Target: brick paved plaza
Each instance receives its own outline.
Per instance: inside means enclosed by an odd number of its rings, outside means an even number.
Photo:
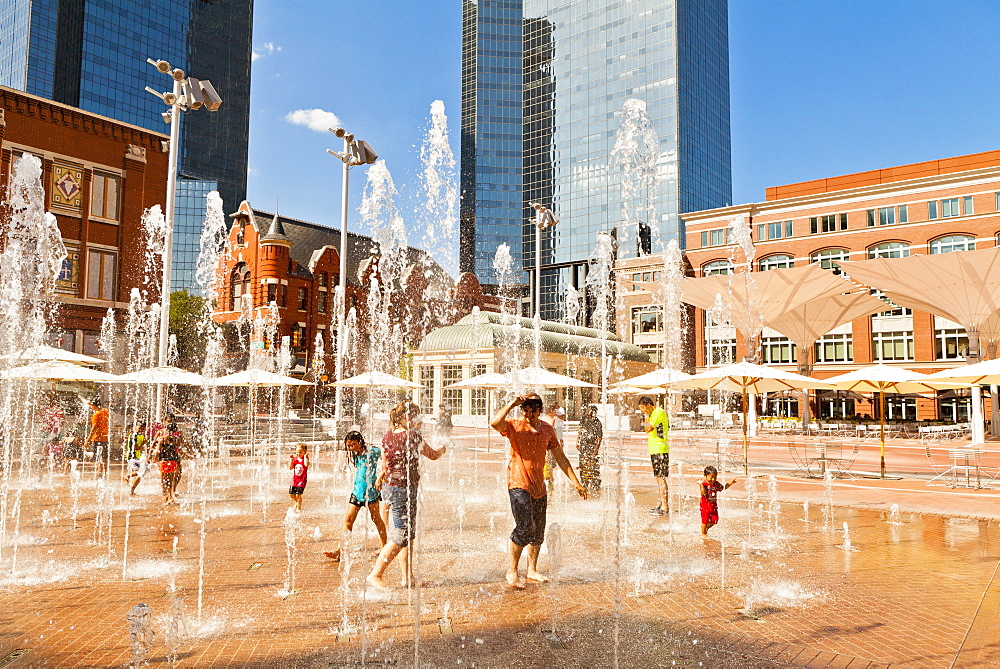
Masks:
[[[364,585],[379,543],[364,513],[340,564],[321,555],[339,544],[350,475],[339,453],[323,452],[313,466],[299,524],[286,527],[287,472],[244,458],[185,465],[180,506],[162,508],[154,476],[147,477],[130,503],[123,483],[97,484],[89,467],[76,482],[66,472],[42,470],[8,499],[0,581],[0,667],[128,666],[135,657],[126,616],[140,602],[150,607],[149,666],[271,666],[282,667],[379,666],[581,667],[602,666],[838,667],[982,667],[1000,665],[1000,491],[928,486],[922,445],[900,441],[889,445],[890,471],[913,469],[914,475],[887,481],[861,477],[833,481],[829,495],[822,481],[791,475],[786,446],[760,439],[751,446],[752,486],[742,479],[721,501],[721,523],[704,543],[699,535],[696,466],[683,465],[684,482],[673,476],[670,519],[647,515],[654,498],[651,472],[637,434],[606,444],[605,465],[613,464],[620,444],[628,471],[605,466],[603,496],[589,500],[571,499],[561,477],[549,505],[549,534],[540,565],[554,580],[512,593],[503,582],[510,517],[502,471],[503,445],[495,436],[488,453],[485,432],[460,429],[449,455],[425,466],[418,557],[422,588],[374,593]],[[676,439],[673,461],[698,461],[697,440]],[[871,445],[860,454],[858,469],[871,471]],[[388,583],[398,583],[398,564],[388,571]],[[576,464],[573,435],[567,452]]]

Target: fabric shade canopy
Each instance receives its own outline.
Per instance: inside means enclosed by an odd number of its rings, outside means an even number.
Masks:
[[[630,387],[639,388],[659,388],[669,386],[691,378],[693,376],[679,371],[666,369],[659,369],[612,385],[612,388]]]
[[[1000,359],[994,359],[956,368],[943,370],[927,376],[928,381],[939,382],[951,382],[969,384],[1000,384]]]
[[[109,383],[117,381],[117,376],[64,361],[49,361],[47,362],[38,362],[5,370],[0,373],[0,378],[15,379],[37,379],[71,381],[88,381]]]
[[[6,359],[24,362],[63,361],[83,365],[91,365],[104,364],[106,360],[45,345],[38,345],[30,348],[3,356]]]
[[[144,384],[190,385],[208,385],[212,383],[201,375],[171,366],[165,366],[145,369],[118,376],[117,381],[122,382]]]
[[[852,279],[880,290],[896,304],[947,318],[961,325],[968,333],[970,353],[975,357],[980,354],[980,333],[1000,309],[1000,247],[939,254],[924,254],[900,258],[878,259],[840,263],[841,267]],[[981,397],[980,389],[976,387],[973,391],[972,411],[973,443],[980,443],[984,440]]]
[[[519,384],[526,387],[547,388],[580,387],[595,388],[600,386],[563,375],[538,367],[530,367],[509,372],[504,375],[507,381],[507,385],[514,386]]]
[[[274,387],[281,386],[302,386],[315,385],[310,382],[258,369],[250,369],[217,378],[211,384],[218,386],[270,386]]]
[[[728,310],[730,322],[750,340],[759,337],[764,324],[801,305],[821,297],[848,292],[852,287],[846,280],[816,264],[803,267],[692,278],[686,278],[681,284],[681,300],[704,310],[711,310],[716,302],[716,296],[721,295]]]
[[[447,389],[478,388],[488,388],[486,389],[499,388],[508,385],[508,381],[505,375],[495,372],[487,372],[443,387]]]
[[[341,387],[376,387],[384,389],[397,389],[402,390],[423,388],[420,384],[415,382],[378,371],[371,371],[352,377],[335,382],[333,385]]]

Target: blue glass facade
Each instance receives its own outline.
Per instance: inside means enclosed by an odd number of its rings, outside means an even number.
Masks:
[[[515,260],[521,258],[522,196],[522,3],[518,0],[463,0],[462,120],[461,125],[461,231],[460,271],[474,272],[483,284],[495,284],[493,260],[499,244],[507,243]]]
[[[192,293],[200,292],[195,279],[195,273],[200,247],[200,240],[207,212],[207,194],[219,187],[216,182],[179,178],[177,184],[174,212],[173,264],[171,270],[171,290],[180,290],[185,289]]]
[[[728,205],[731,200],[727,0],[522,0],[522,124],[521,205],[518,232],[523,267],[535,267],[535,233],[529,201],[538,201],[552,209],[560,223],[542,234],[542,317],[561,319],[566,285],[582,290],[599,231],[613,233],[619,241],[618,258],[628,258],[640,253],[635,225],[623,225],[622,170],[610,157],[621,125],[619,115],[627,99],[643,101],[659,142],[656,159],[657,183],[648,200],[656,216],[642,222],[650,226],[651,252],[659,252],[667,240],[684,241],[680,212]],[[479,255],[497,247],[498,239],[480,242],[478,235],[482,209],[475,207],[476,228],[465,228],[472,212],[463,217],[463,227]],[[465,196],[481,185],[463,183],[463,207],[471,207]],[[490,283],[492,276],[474,268],[481,282]],[[476,127],[477,149],[485,135]],[[466,173],[467,154],[463,151],[463,178]],[[465,60],[467,66],[470,50],[463,44]],[[466,41],[477,36],[467,31]]]
[[[146,58],[163,59],[194,77],[210,80],[225,101],[217,113],[200,110],[183,116],[179,173],[182,179],[209,182],[222,195],[224,207],[234,210],[246,196],[252,18],[252,0],[150,0],[140,3],[133,0],[0,0],[0,29],[5,37],[0,43],[0,83],[117,120],[165,133],[170,132],[161,115],[167,109],[161,100],[143,90],[147,85],[158,91],[170,91],[173,81],[147,64]],[[193,267],[195,258],[184,258],[188,245],[175,243],[174,265],[178,268]],[[175,216],[191,216],[191,203],[182,206],[180,185]],[[182,288],[194,281],[174,270]],[[8,44],[7,33],[14,37]]]

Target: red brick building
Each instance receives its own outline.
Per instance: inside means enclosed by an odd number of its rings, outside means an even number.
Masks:
[[[143,274],[144,234],[140,221],[144,210],[155,204],[164,205],[167,179],[167,156],[163,144],[167,136],[18,91],[0,85],[0,189],[7,189],[15,161],[27,152],[42,160],[46,210],[56,216],[68,255],[53,298],[60,304],[56,326],[64,331],[57,345],[79,352],[101,356],[97,346],[101,322],[109,308],[127,309],[132,288],[138,287]],[[150,301],[158,301],[158,280],[150,292]]]
[[[309,368],[317,332],[322,334],[327,349],[337,326],[333,295],[340,279],[340,230],[255,209],[245,200],[235,213],[219,270],[221,290],[214,317],[219,323],[235,323],[251,313],[254,318],[262,311],[278,313],[277,338],[289,337],[296,364],[294,370],[300,374]],[[476,306],[486,310],[498,311],[499,299],[484,294],[473,274],[463,274],[456,283],[425,251],[411,247],[407,251],[408,269],[404,272],[405,288],[401,302],[391,305],[393,322],[404,324],[406,340],[417,344],[426,331],[453,322]],[[348,231],[346,309],[355,308],[361,337],[365,337],[369,278],[374,270],[376,243],[369,237]],[[432,285],[439,298],[429,301],[425,298],[427,285]],[[326,360],[326,369],[333,371],[333,357]],[[347,367],[346,374],[364,370]],[[240,369],[242,362],[234,360],[232,366]],[[257,342],[267,348],[271,342]],[[232,346],[231,354],[239,355]]]
[[[898,257],[996,247],[1000,238],[1000,150],[768,188],[765,201],[683,214],[686,225],[686,259],[693,276],[733,272],[733,246],[727,231],[733,218],[742,217],[750,224],[755,250],[754,271],[816,264],[835,269],[839,261]],[[878,361],[927,373],[963,364],[968,340],[962,327],[941,317],[891,306],[883,313],[858,319],[826,334],[816,345],[814,375],[824,379]],[[703,369],[710,349],[716,361],[741,359],[745,352],[745,342],[731,326],[709,324],[704,311],[695,309],[689,334],[698,370]],[[659,256],[624,261],[617,268],[619,289],[631,308],[639,338],[656,336],[656,307],[650,294],[631,290],[632,281],[658,270]],[[890,398],[890,418],[964,418],[968,402],[950,391],[934,399]],[[777,332],[765,328],[761,361],[794,369],[795,345]],[[842,398],[820,403],[820,416],[841,414],[849,407]],[[874,415],[865,401],[861,411]]]

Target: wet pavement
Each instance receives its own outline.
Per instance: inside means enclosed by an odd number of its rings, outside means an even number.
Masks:
[[[339,453],[322,453],[311,470],[301,518],[287,525],[287,472],[251,459],[186,464],[179,506],[163,508],[152,474],[129,500],[125,483],[98,484],[90,468],[75,482],[67,472],[42,470],[9,494],[0,565],[0,667],[125,666],[146,658],[151,666],[372,666],[587,667],[600,666],[839,667],[983,667],[1000,665],[1000,490],[927,485],[934,472],[921,444],[890,441],[893,479],[866,478],[877,471],[878,445],[866,444],[853,477],[826,482],[797,475],[781,437],[751,443],[751,483],[744,478],[720,497],[720,523],[705,542],[700,535],[696,484],[708,444],[703,435],[678,435],[671,457],[683,475],[672,474],[670,517],[649,516],[654,500],[651,472],[638,435],[609,440],[604,449],[604,489],[599,499],[575,500],[560,474],[550,499],[548,536],[539,566],[553,581],[513,593],[503,582],[510,521],[499,439],[487,453],[484,433],[458,429],[455,445],[442,460],[426,463],[416,561],[424,586],[376,593],[364,584],[379,544],[373,527],[362,512],[339,564],[321,554],[339,545],[351,474]],[[149,620],[134,646],[126,616],[140,602],[149,606]],[[391,565],[386,582],[399,582],[399,564]],[[991,443],[983,461],[989,466],[1000,445]]]

